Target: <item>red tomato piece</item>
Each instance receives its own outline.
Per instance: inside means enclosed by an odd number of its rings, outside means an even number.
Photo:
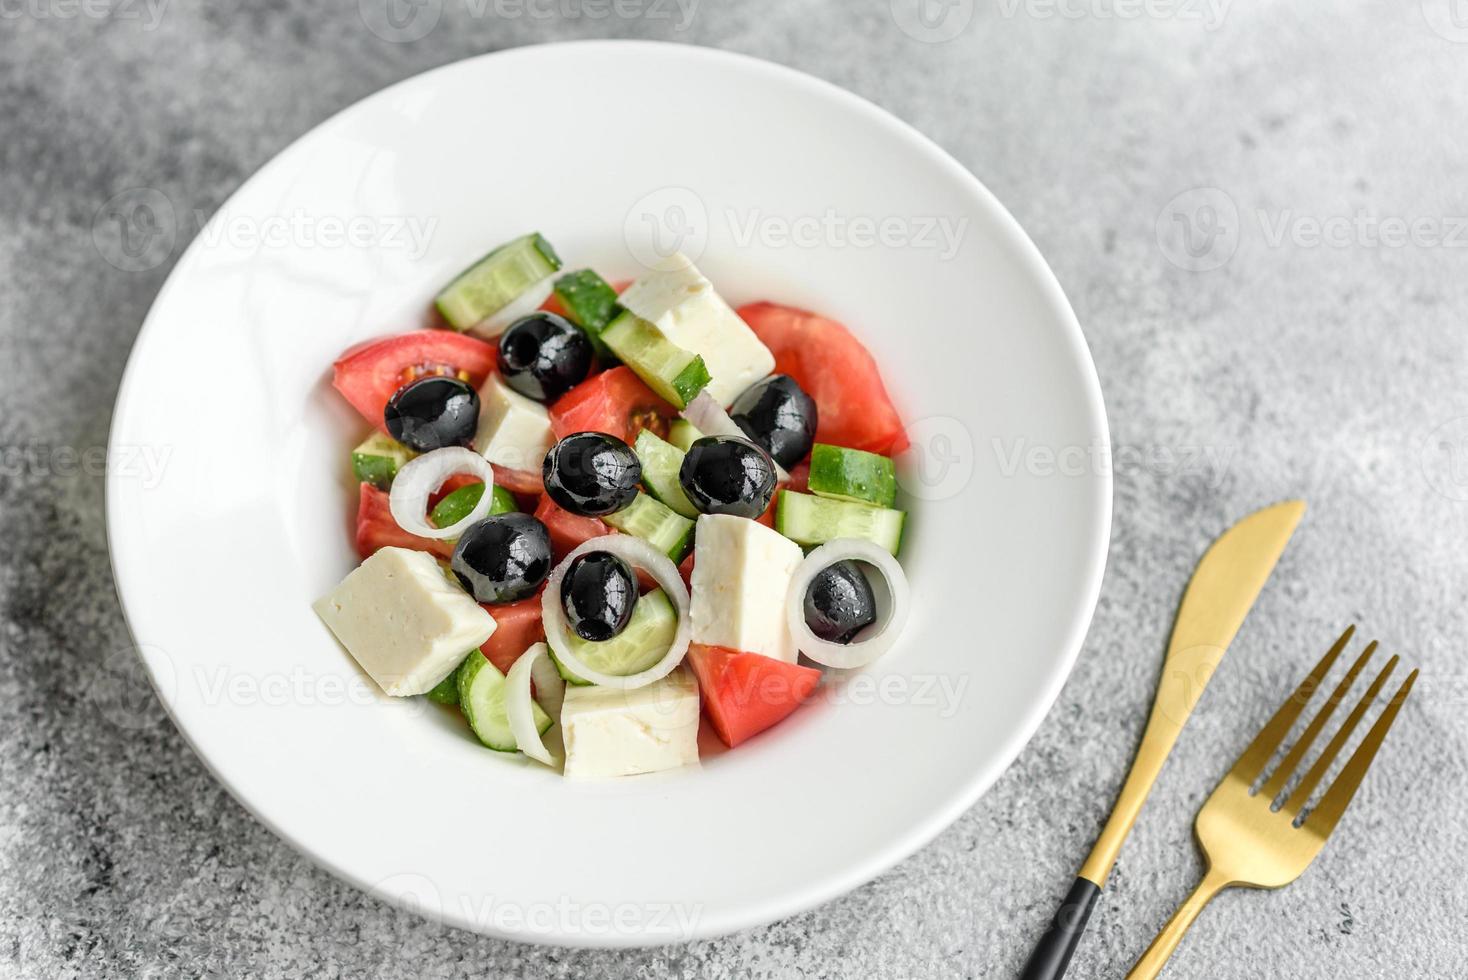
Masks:
[[[547,496],[543,496],[533,515],[545,525],[548,530],[554,557],[557,562],[561,561],[567,553],[587,540],[611,533],[610,528],[598,519],[573,514],[559,507]]]
[[[808,458],[789,470],[789,482],[781,488],[803,493],[808,492],[808,482],[810,470],[810,464]]]
[[[719,737],[731,748],[782,720],[808,699],[822,678],[819,670],[773,659],[762,655],[718,647],[695,644],[688,649],[687,659],[698,679],[704,711]]]
[[[789,374],[815,400],[818,410],[816,441],[886,455],[902,452],[909,444],[896,411],[884,387],[875,361],[865,347],[839,322],[799,309],[762,302],[743,306],[737,312],[776,357],[775,372]]]
[[[482,606],[496,621],[497,627],[491,638],[480,647],[480,651],[503,673],[508,673],[509,669],[528,647],[545,639],[540,593],[517,602]]]
[[[550,416],[554,434],[558,440],[576,432],[595,431],[611,434],[631,445],[639,431],[646,427],[664,439],[668,432],[669,421],[677,416],[676,410],[652,391],[627,366],[620,366],[589,378],[569,391],[550,408]]]
[[[446,330],[415,331],[357,345],[345,352],[334,364],[333,385],[370,423],[385,432],[384,410],[389,399],[399,388],[418,377],[430,374],[458,375],[478,387],[496,367],[497,346],[468,335]]]
[[[428,552],[445,559],[451,558],[453,547],[451,542],[420,537],[402,529],[391,515],[388,493],[364,482],[360,485],[356,532],[356,545],[360,556],[365,559],[382,547],[393,546]]]

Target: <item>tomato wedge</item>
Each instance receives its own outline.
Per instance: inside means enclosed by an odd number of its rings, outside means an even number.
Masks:
[[[333,385],[370,423],[385,432],[383,412],[389,399],[404,384],[426,374],[446,374],[462,376],[477,388],[495,368],[497,361],[497,346],[468,335],[446,330],[420,330],[359,344],[346,351],[334,364]]]
[[[414,535],[400,527],[391,515],[388,493],[364,482],[360,486],[355,539],[359,555],[364,559],[383,547],[393,546],[428,552],[445,559],[452,557],[453,545],[451,541],[429,539]]]
[[[533,515],[545,525],[548,531],[555,560],[559,562],[573,549],[588,540],[611,533],[611,529],[599,519],[576,515],[559,507],[547,496],[543,496]]]
[[[717,735],[731,748],[784,719],[809,698],[821,680],[821,671],[757,654],[719,647],[694,644],[689,647],[687,658],[698,680],[704,710]]]
[[[497,625],[495,632],[479,649],[502,673],[506,673],[530,645],[545,639],[540,594],[511,603],[484,605],[484,609],[490,613]]]
[[[739,308],[738,313],[776,357],[775,372],[789,374],[815,401],[819,410],[816,441],[886,455],[902,452],[909,444],[900,420],[882,382],[875,359],[842,323],[806,311],[761,301]]]
[[[677,416],[677,410],[654,393],[627,366],[620,366],[594,376],[573,388],[552,406],[549,414],[556,439],[581,431],[596,431],[614,435],[631,445],[640,430],[647,428],[661,437],[666,437],[670,420]]]

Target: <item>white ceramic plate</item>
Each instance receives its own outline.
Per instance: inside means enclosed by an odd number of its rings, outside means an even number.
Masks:
[[[514,50],[455,64],[403,82],[340,113],[285,150],[240,189],[184,254],[142,328],[115,408],[112,449],[167,460],[159,480],[120,467],[109,476],[107,510],[116,582],[145,665],[176,723],[222,783],[275,832],[334,873],[388,900],[487,934],[576,945],[640,945],[727,933],[810,908],[870,879],[933,837],[990,787],[1034,732],[1069,672],[1095,604],[1109,532],[1110,478],[1092,460],[1108,446],[1100,389],[1079,327],[1051,272],[1015,222],[977,180],[923,136],[864,101],[805,75],[747,58],[683,46],[598,42]],[[480,749],[453,715],[419,700],[380,697],[308,606],[351,568],[354,495],[345,457],[367,427],[329,388],[329,364],[350,343],[422,325],[434,291],[488,247],[533,228],[545,232],[571,267],[591,265],[613,278],[635,275],[650,249],[682,245],[734,303],[763,298],[817,309],[847,322],[875,353],[917,447],[903,480],[912,514],[903,554],[917,602],[906,636],[889,656],[857,675],[828,678],[825,696],[733,753],[711,753],[699,769],[601,784],[571,784],[529,761]]]

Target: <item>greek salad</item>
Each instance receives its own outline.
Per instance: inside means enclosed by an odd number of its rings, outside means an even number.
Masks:
[[[588,268],[569,272],[545,237],[532,233],[497,247],[447,285],[435,300],[445,325],[355,345],[335,360],[333,386],[374,428],[350,454],[357,491],[356,545],[362,563],[313,607],[347,651],[389,696],[422,696],[458,709],[475,737],[491,750],[519,753],[573,777],[611,777],[664,770],[697,762],[700,718],[731,749],[784,719],[812,697],[826,668],[847,669],[869,664],[892,646],[908,617],[909,587],[898,560],[904,524],[893,460],[908,443],[872,356],[841,323],[767,301],[732,309],[690,259],[678,254],[634,282],[613,285]]]

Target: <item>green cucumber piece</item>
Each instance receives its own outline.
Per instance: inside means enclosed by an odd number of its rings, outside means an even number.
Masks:
[[[903,511],[783,490],[779,492],[775,520],[775,530],[805,547],[815,546],[839,538],[859,538],[868,540],[896,555],[900,547],[905,516]]]
[[[676,564],[682,560],[692,542],[695,522],[675,512],[667,506],[647,494],[638,493],[631,504],[621,510],[602,517],[603,522],[620,531],[643,539],[664,553]]]
[[[808,485],[811,493],[824,497],[890,508],[895,503],[897,488],[894,463],[890,458],[863,451],[817,443],[812,448]]]
[[[553,289],[569,319],[586,333],[598,355],[605,359],[610,352],[601,337],[602,331],[619,315],[618,296],[614,288],[593,270],[585,269],[565,274],[556,280]]]
[[[457,677],[460,668],[456,668],[447,677],[432,689],[426,693],[426,697],[433,702],[449,705],[458,706],[459,702],[458,682]],[[470,654],[480,654],[477,649]]]
[[[460,331],[468,330],[505,307],[532,286],[556,272],[562,263],[552,247],[539,233],[532,233],[503,244],[463,272],[438,294],[435,301],[439,310],[451,326]]]
[[[679,475],[685,452],[663,440],[647,429],[639,431],[633,448],[642,466],[642,481],[652,497],[683,517],[696,520],[699,512],[688,499],[682,487]]]
[[[666,338],[656,326],[624,310],[602,333],[601,337],[606,346],[644,381],[656,393],[679,409],[684,408],[710,382],[711,378],[702,357],[678,346]]]
[[[663,658],[672,642],[677,629],[677,614],[671,602],[660,588],[639,597],[626,629],[611,640],[597,642],[584,640],[568,630],[572,653],[589,668],[605,674],[625,676],[641,672],[653,666]],[[579,686],[585,686],[590,683],[572,674],[551,651],[558,669],[566,682]]]
[[[669,427],[669,433],[668,442],[676,448],[686,454],[693,442],[704,435],[693,424],[685,419],[678,418],[672,421]]]
[[[353,472],[358,482],[370,483],[382,490],[388,490],[398,470],[417,455],[413,450],[380,432],[375,432],[351,452]]]
[[[453,491],[441,499],[430,512],[429,519],[435,527],[442,528],[452,526],[465,518],[482,499],[484,488],[483,482],[463,486]],[[512,495],[501,486],[493,486],[490,514],[517,512],[518,507]]]
[[[458,702],[465,717],[475,734],[484,745],[497,751],[514,752],[518,750],[516,741],[509,724],[505,703],[505,677],[485,656],[469,656],[457,671]],[[533,715],[538,733],[542,734],[551,727],[552,720],[538,705],[532,702]]]

